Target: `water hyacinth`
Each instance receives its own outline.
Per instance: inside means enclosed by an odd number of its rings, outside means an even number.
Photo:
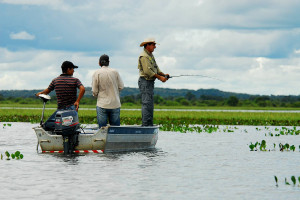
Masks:
[[[6,157],[7,155],[7,160],[10,160],[10,154],[7,150],[5,153]]]
[[[7,160],[11,160],[10,157],[13,159],[20,160],[18,159],[23,159],[24,156],[22,156],[24,155],[19,152],[21,151],[16,151],[16,152],[11,154],[7,151],[6,150],[5,154],[7,158],[5,159]],[[1,153],[1,160],[3,160],[3,156]]]
[[[295,187],[296,184],[296,180],[295,176],[292,176],[291,179]]]
[[[291,176],[291,180],[293,184],[293,186],[296,186],[297,182],[297,180],[295,176]],[[278,187],[278,180],[277,176],[274,175],[275,183],[276,183],[276,187]],[[285,177],[284,181],[285,185],[292,185],[287,181],[289,180]],[[300,187],[300,175],[298,178],[298,183],[299,181],[298,187]]]
[[[278,180],[277,176],[274,176],[276,184],[277,188],[278,186]]]
[[[264,140],[263,139],[260,145],[260,150],[262,151],[266,151],[266,141]]]
[[[257,146],[259,146],[259,150],[262,151],[270,151],[270,149],[268,150],[266,149],[267,145],[267,142],[264,140],[262,140],[261,143],[257,142],[253,144],[251,141],[249,146],[250,150],[251,151],[255,151],[253,150],[258,151]],[[291,145],[287,143],[283,145],[284,144],[279,143],[278,148],[279,146],[279,151],[293,151],[293,153],[296,149],[295,145]],[[277,150],[276,149],[276,145],[277,144],[273,143],[273,149],[274,147],[273,151]],[[299,152],[300,150],[300,144],[299,146]]]
[[[4,123],[3,126],[3,128],[8,127],[6,126],[11,127],[12,124],[8,123]]]

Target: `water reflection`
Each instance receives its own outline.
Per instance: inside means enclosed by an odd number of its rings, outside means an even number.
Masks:
[[[36,154],[42,158],[43,158],[51,160],[51,158],[57,161],[61,161],[66,163],[70,165],[78,165],[80,161],[80,157],[86,156],[83,154],[75,154],[65,155],[62,153],[40,153],[42,152]]]
[[[165,156],[163,155],[167,153],[161,150],[163,149],[155,148],[153,149],[146,150],[140,151],[123,152],[109,153],[105,153],[103,156],[109,159],[114,160],[122,159],[123,157],[127,157],[139,155],[142,155],[150,159],[153,158],[160,156]]]
[[[79,159],[82,155],[83,156],[85,155],[75,154],[68,155],[60,154],[54,154],[53,156],[54,158],[62,160],[64,162],[68,163],[70,165],[78,165],[79,161]]]

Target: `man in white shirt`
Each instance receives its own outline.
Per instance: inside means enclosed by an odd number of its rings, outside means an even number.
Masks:
[[[107,121],[111,125],[120,126],[120,109],[121,105],[120,100],[120,92],[124,87],[123,82],[117,70],[108,67],[109,65],[109,56],[103,54],[99,60],[99,65],[102,67],[96,71],[93,75],[92,82],[92,88],[93,96],[97,98],[97,107],[96,105],[98,123],[100,128],[107,125]]]

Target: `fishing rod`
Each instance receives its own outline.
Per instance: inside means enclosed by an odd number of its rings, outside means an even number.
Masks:
[[[167,78],[180,77],[187,76],[197,76],[209,78],[221,81],[224,81],[222,80],[217,78],[204,75],[198,75],[200,74],[196,75],[176,75],[172,76],[168,75],[164,77]]]

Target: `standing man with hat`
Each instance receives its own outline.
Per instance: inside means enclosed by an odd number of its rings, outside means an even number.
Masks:
[[[49,118],[45,123],[43,127],[47,130],[54,130],[55,126],[55,116],[57,112],[57,111],[64,110],[75,110],[78,112],[79,107],[79,103],[85,92],[85,88],[82,84],[80,80],[77,78],[73,77],[74,69],[79,67],[75,66],[72,62],[68,61],[64,61],[61,66],[62,72],[62,74],[56,78],[52,80],[52,81],[48,87],[44,90],[36,94],[37,97],[41,94],[48,94],[52,91],[55,90],[57,98],[57,109]],[[79,94],[77,99],[77,97],[77,88],[79,88]]]
[[[94,73],[92,79],[92,88],[93,96],[97,97],[97,104],[96,108],[97,112],[97,117],[99,128],[106,126],[108,122],[111,125],[120,126],[120,109],[121,105],[120,100],[120,92],[124,87],[123,82],[117,70],[108,67],[109,65],[109,56],[104,54],[100,57],[98,65],[102,67],[95,72]]]
[[[154,38],[146,38],[140,45],[140,47],[145,47],[139,57],[138,64],[139,74],[139,78],[138,83],[141,94],[142,102],[142,126],[153,126],[153,121],[154,101],[153,97],[154,95],[154,83],[155,79],[159,79],[160,81],[165,82],[168,80],[168,74],[164,74],[159,68],[152,53],[156,47],[156,43]]]

